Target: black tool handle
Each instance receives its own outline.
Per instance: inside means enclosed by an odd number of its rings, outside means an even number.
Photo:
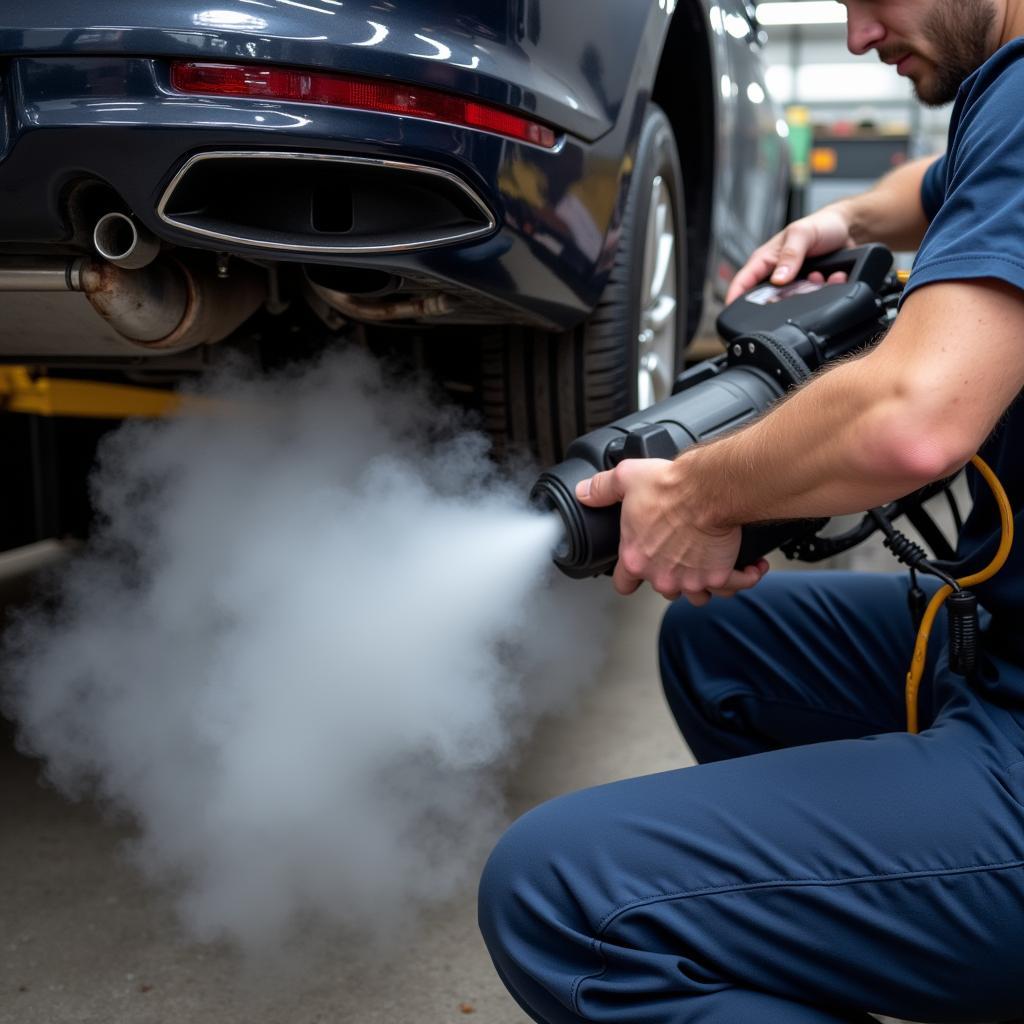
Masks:
[[[741,549],[737,558],[736,567],[741,570],[754,564],[770,552],[792,541],[798,540],[814,532],[822,526],[823,519],[801,519],[745,526],[742,531]]]
[[[850,282],[863,282],[874,290],[880,289],[892,265],[892,254],[885,246],[875,243],[839,251],[806,260],[797,277],[805,278],[814,272],[820,272],[826,279],[834,272],[845,272]]]

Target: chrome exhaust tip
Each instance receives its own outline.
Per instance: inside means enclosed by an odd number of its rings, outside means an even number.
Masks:
[[[122,269],[132,270],[144,268],[154,261],[160,250],[160,240],[129,215],[119,212],[109,212],[98,219],[93,232],[93,244],[97,254],[110,263]]]

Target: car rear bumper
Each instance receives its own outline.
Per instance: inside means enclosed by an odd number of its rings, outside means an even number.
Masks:
[[[186,96],[170,89],[167,60],[142,57],[14,57],[4,69],[0,137],[0,253],[77,253],[88,247],[88,226],[69,205],[69,197],[82,182],[104,182],[152,233],[168,243],[262,259],[368,267],[474,294],[477,301],[506,310],[510,320],[563,329],[580,321],[596,304],[610,265],[629,119],[592,144],[566,133],[552,151],[481,131],[407,117],[296,103]],[[200,153],[248,151],[353,158],[364,161],[393,161],[424,168],[455,180],[487,211],[489,230],[396,252],[321,252],[260,245],[225,232],[209,237],[158,214],[172,180]]]

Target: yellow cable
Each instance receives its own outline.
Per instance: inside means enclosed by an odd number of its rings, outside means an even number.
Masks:
[[[1013,543],[1014,531],[1013,513],[1007,495],[998,478],[985,461],[975,454],[970,461],[982,476],[990,488],[999,508],[1002,535],[999,547],[991,562],[981,571],[957,580],[958,585],[965,588],[972,587],[988,580],[1002,568],[1006,561]],[[931,630],[938,612],[945,600],[952,592],[952,588],[944,584],[935,594],[928,605],[919,628],[910,668],[907,675],[905,694],[908,732],[918,734],[918,694],[926,660],[927,646]]]

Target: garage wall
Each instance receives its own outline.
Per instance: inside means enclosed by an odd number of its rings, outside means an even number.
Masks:
[[[856,57],[845,48],[845,25],[773,26],[767,28],[768,41],[764,53],[770,92],[784,105],[797,104],[808,107],[815,123],[852,122],[856,124],[869,122],[885,129],[905,128],[912,137],[912,156],[923,155],[944,150],[950,107],[934,110],[924,107],[914,99],[910,83],[898,75],[894,68],[882,64],[874,54]]]

